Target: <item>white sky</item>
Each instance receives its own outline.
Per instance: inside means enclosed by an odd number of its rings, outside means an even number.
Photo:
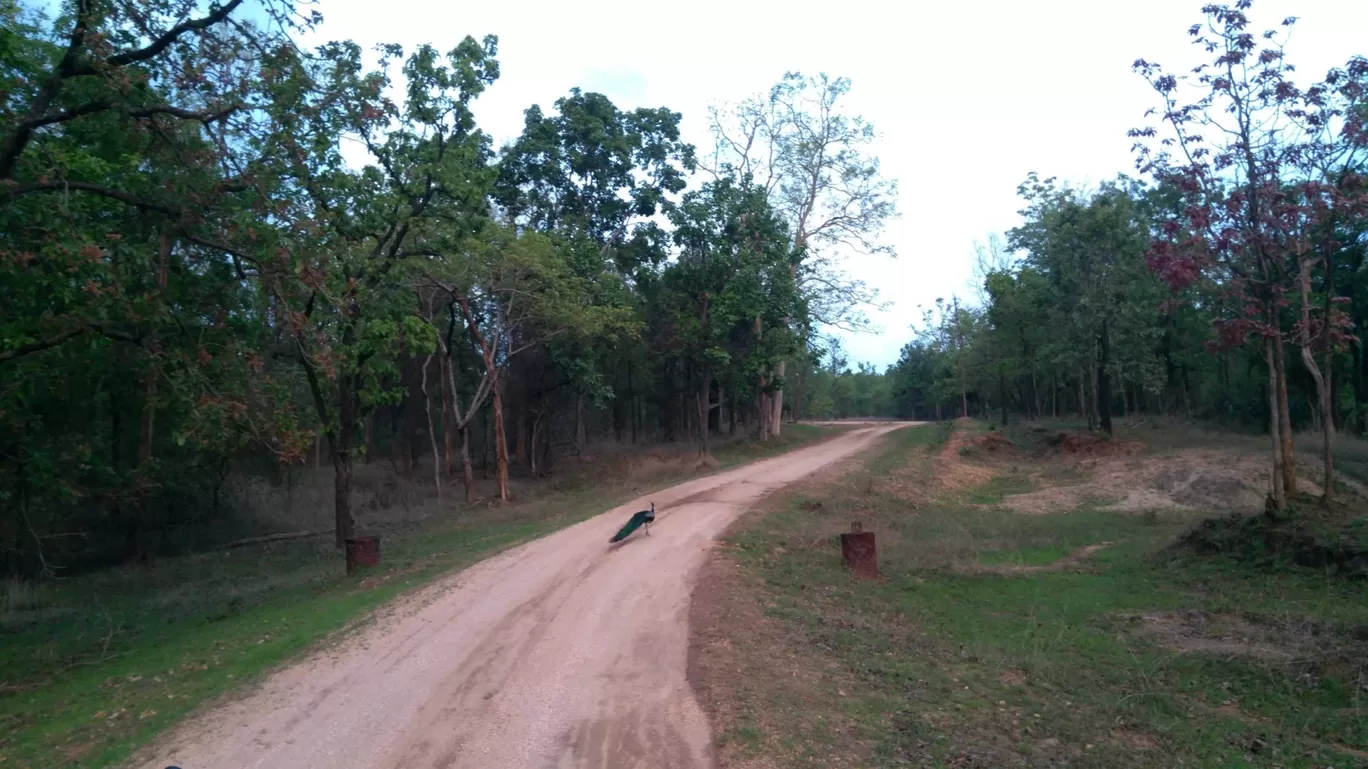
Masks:
[[[876,286],[893,307],[873,317],[882,334],[845,335],[848,358],[884,365],[894,362],[923,306],[952,294],[971,295],[972,242],[1016,226],[1016,186],[1032,171],[1081,183],[1096,182],[1133,169],[1126,130],[1141,123],[1154,95],[1129,66],[1140,56],[1182,70],[1200,60],[1185,31],[1200,18],[1201,0],[1036,0],[923,3],[702,0],[694,2],[536,1],[467,3],[440,0],[319,0],[325,39],[352,38],[365,47],[385,41],[411,47],[427,41],[446,51],[466,35],[498,34],[501,77],[475,108],[481,125],[501,144],[521,131],[523,110],[535,102],[547,109],[573,86],[604,93],[621,108],[665,106],[682,113],[685,136],[702,150],[711,146],[706,127],[707,107],[768,89],[787,70],[847,76],[854,81],[848,107],[872,121],[881,136],[876,150],[886,174],[900,181],[900,219],[889,228],[886,240],[898,250],[898,259],[860,257],[847,264],[851,273]],[[1259,0],[1253,11],[1259,29],[1299,15],[1288,52],[1304,78],[1317,78],[1355,53],[1368,54],[1368,3],[1363,0]]]

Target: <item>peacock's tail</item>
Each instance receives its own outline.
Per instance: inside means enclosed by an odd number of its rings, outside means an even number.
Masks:
[[[627,537],[644,523],[644,516],[634,515],[627,524],[620,529],[610,541],[610,543],[615,543],[621,541]]]

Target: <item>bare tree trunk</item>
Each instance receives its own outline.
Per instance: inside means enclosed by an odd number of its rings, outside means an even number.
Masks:
[[[769,440],[769,419],[772,412],[770,408],[766,393],[762,390],[766,381],[762,378],[761,383],[761,391],[757,396],[756,407],[757,405],[757,425],[760,440],[765,441]]]
[[[460,427],[461,440],[460,455],[462,470],[462,478],[465,491],[465,500],[467,504],[472,503],[474,496],[474,474],[469,447],[470,439],[469,423],[467,422]]]
[[[583,454],[587,441],[585,419],[584,396],[581,394],[577,394],[576,399],[575,414],[576,418],[575,435],[576,452]]]
[[[718,399],[715,405],[710,405],[709,420],[709,424],[710,430],[712,425],[711,414],[712,409],[716,408],[717,416],[717,432],[720,434],[723,428],[724,421],[723,416],[726,399],[726,392],[724,387],[719,383]]]
[[[698,417],[701,455],[708,456],[710,452],[709,442],[710,422],[710,399],[711,379],[709,375],[705,374],[700,378],[700,383],[696,394]]]
[[[335,524],[336,546],[344,551],[346,540],[354,538],[354,521],[350,505],[353,469],[351,450],[356,415],[354,411],[354,395],[351,375],[345,374],[338,377],[338,427],[332,449],[335,478]]]
[[[772,395],[772,403],[771,428],[774,436],[780,436],[782,428],[782,411],[784,396],[784,389],[776,389]],[[782,360],[778,363],[777,373],[777,377],[782,378],[786,372],[786,361]]]
[[[1088,417],[1087,401],[1085,395],[1085,383],[1086,374],[1081,371],[1077,383],[1077,401],[1080,418],[1088,419],[1089,425],[1091,428],[1091,421]]]
[[[1314,263],[1310,260],[1304,260],[1299,274],[1302,303],[1302,315],[1300,347],[1303,363],[1314,380],[1319,400],[1320,424],[1323,440],[1324,484],[1321,502],[1327,508],[1333,499],[1333,459],[1332,450],[1335,428],[1332,411],[1329,375],[1331,358],[1328,333],[1329,315],[1323,320],[1327,327],[1325,338],[1327,344],[1326,367],[1324,373],[1317,363],[1312,349],[1310,305],[1311,271]]]
[[[1275,373],[1277,380],[1278,416],[1280,423],[1280,442],[1282,457],[1282,469],[1286,494],[1290,496],[1297,494],[1297,481],[1293,439],[1288,401],[1285,360],[1282,340],[1279,336],[1274,343]],[[1274,329],[1278,328],[1275,315]]]
[[[439,502],[442,496],[441,462],[432,415],[431,402],[427,388],[428,371],[434,354],[430,353],[423,361],[420,380],[420,389],[423,396],[424,408],[430,445],[434,462],[433,471],[434,484]]]
[[[1098,343],[1099,359],[1095,368],[1095,404],[1099,406],[1099,424],[1108,437],[1113,437],[1113,424],[1111,410],[1111,394],[1109,365],[1110,349],[1109,326],[1108,322],[1104,320],[1102,324],[1101,333]]]
[[[1279,342],[1271,337],[1265,340],[1265,351],[1268,364],[1269,377],[1268,388],[1270,434],[1272,445],[1273,464],[1272,475],[1272,511],[1280,512],[1286,508],[1286,493],[1282,463],[1282,451],[1276,370],[1274,365],[1275,355],[1274,350]]]
[[[541,415],[537,414],[533,419],[530,431],[529,447],[530,449],[528,460],[531,473],[534,478],[539,476],[537,461],[537,445],[542,423]]]
[[[500,499],[505,502],[509,499],[508,482],[509,461],[507,444],[504,426],[502,392],[501,384],[496,381],[493,387],[492,395],[493,427],[496,445],[496,469]],[[492,360],[487,360],[487,365],[491,367],[494,365]]]
[[[444,474],[448,479],[453,475],[454,434],[456,430],[456,424],[455,405],[452,401],[452,392],[454,388],[454,373],[449,355],[442,348],[439,352],[439,389],[441,393],[444,459]]]

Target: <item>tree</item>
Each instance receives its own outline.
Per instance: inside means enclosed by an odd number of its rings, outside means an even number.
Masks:
[[[1308,371],[1320,382],[1322,410],[1330,403],[1328,384],[1310,354],[1309,269],[1308,228],[1331,209],[1315,202],[1326,191],[1322,161],[1362,144],[1362,135],[1344,101],[1329,103],[1337,93],[1352,102],[1362,93],[1359,87],[1338,91],[1335,85],[1362,79],[1363,64],[1349,66],[1358,79],[1341,71],[1303,93],[1292,80],[1293,67],[1284,56],[1285,33],[1297,19],[1284,19],[1281,29],[1254,34],[1247,13],[1252,4],[1246,0],[1234,6],[1207,5],[1204,20],[1190,29],[1194,42],[1213,58],[1187,75],[1177,77],[1142,59],[1134,66],[1164,100],[1160,116],[1166,135],[1156,125],[1135,129],[1137,166],[1160,182],[1179,190],[1184,202],[1183,215],[1172,218],[1151,251],[1155,270],[1178,288],[1204,277],[1212,278],[1226,294],[1231,313],[1217,320],[1222,345],[1239,345],[1252,338],[1262,342],[1267,363],[1274,460],[1273,509],[1280,511],[1297,488],[1284,347],[1287,331],[1287,294],[1300,288],[1304,309],[1301,336]],[[1325,153],[1325,132],[1337,129],[1347,116],[1346,144]],[[1327,311],[1323,337],[1337,324]],[[1328,447],[1325,454],[1327,484],[1332,477]],[[1303,141],[1309,127],[1313,141]]]
[[[812,319],[819,324],[844,328],[863,328],[866,324],[860,307],[875,303],[877,292],[859,281],[847,278],[840,267],[845,252],[894,256],[893,248],[880,240],[884,227],[896,214],[897,185],[883,176],[877,158],[867,152],[876,135],[872,125],[860,117],[842,113],[839,102],[849,92],[851,81],[822,74],[811,78],[791,71],[765,95],[753,97],[727,109],[714,109],[710,115],[715,144],[711,170],[715,176],[735,175],[753,180],[789,224],[794,257],[790,273],[806,299]],[[776,434],[782,415],[786,360],[780,360],[774,376],[779,383],[770,401]]]
[[[764,367],[778,356],[790,354],[797,340],[792,336],[752,334],[753,319],[759,318],[762,328],[778,329],[777,318],[801,318],[805,310],[793,285],[787,235],[783,224],[761,190],[744,179],[721,178],[686,196],[674,216],[675,239],[681,250],[678,260],[663,271],[661,296],[673,305],[674,317],[670,320],[681,343],[680,352],[694,378],[701,453],[708,454],[709,414],[722,404],[711,400],[713,381],[747,382],[757,395],[765,391]],[[763,436],[776,429],[770,412],[761,408],[759,428]]]
[[[1119,363],[1115,345],[1118,338],[1131,338],[1124,351],[1144,350],[1147,341],[1144,337],[1158,300],[1145,263],[1149,226],[1137,201],[1141,191],[1132,181],[1123,178],[1104,185],[1093,195],[1083,195],[1032,175],[1019,191],[1029,204],[1022,213],[1027,223],[1008,234],[1012,247],[1027,252],[1026,265],[1042,276],[1054,291],[1056,304],[1080,348],[1089,352],[1087,365],[1092,386],[1093,415],[1103,431],[1112,435],[1112,379]]]
[[[429,266],[429,279],[451,297],[468,331],[468,339],[485,367],[476,397],[459,426],[464,430],[482,392],[490,396],[493,412],[499,499],[508,500],[509,460],[503,414],[502,372],[518,354],[574,329],[590,336],[613,320],[612,313],[585,304],[586,284],[570,271],[562,253],[551,239],[538,233],[518,233],[511,228],[491,223],[481,232],[467,240],[463,259],[436,260]],[[471,482],[468,454],[462,449],[468,496]]]
[[[395,362],[405,351],[428,352],[437,345],[434,330],[420,318],[410,285],[416,259],[446,255],[446,247],[482,225],[491,180],[489,139],[476,128],[469,104],[497,77],[496,39],[467,39],[443,57],[430,46],[421,46],[402,63],[406,99],[401,106],[383,97],[391,83],[389,71],[403,53],[397,46],[386,46],[379,70],[365,72],[356,45],[328,44],[313,61],[285,53],[274,65],[272,86],[276,96],[273,131],[262,140],[286,163],[276,173],[281,193],[291,192],[274,214],[289,224],[260,265],[260,279],[275,303],[281,327],[305,372],[318,420],[329,443],[334,466],[336,535],[339,548],[352,535],[351,486],[358,431],[372,408],[401,395],[386,385],[399,373]],[[335,136],[355,135],[368,151],[370,164],[355,172],[346,164]]]
[[[80,2],[52,21],[11,2],[0,6],[4,29],[0,56],[0,269],[7,314],[0,327],[0,450],[3,484],[0,497],[17,517],[7,531],[31,534],[31,551],[6,534],[4,564],[29,552],[49,572],[45,549],[75,544],[47,542],[39,530],[50,520],[79,519],[103,544],[120,541],[124,557],[148,557],[155,528],[186,519],[180,499],[218,494],[207,481],[217,460],[249,447],[291,460],[305,443],[276,375],[261,368],[269,338],[258,324],[254,298],[241,282],[238,255],[251,244],[251,229],[240,225],[259,210],[252,170],[262,158],[250,138],[265,120],[257,109],[268,97],[260,82],[269,51],[309,24],[286,3],[265,3],[262,26],[240,18],[239,1],[202,9],[195,3]]]

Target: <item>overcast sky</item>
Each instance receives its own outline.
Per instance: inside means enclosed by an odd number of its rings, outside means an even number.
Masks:
[[[1197,63],[1185,30],[1198,19],[1202,0],[1035,0],[987,0],[939,3],[698,1],[694,2],[453,2],[449,0],[319,0],[324,38],[413,45],[428,41],[446,51],[464,36],[499,35],[501,78],[476,106],[481,125],[501,144],[521,131],[523,110],[535,103],[548,108],[573,86],[604,93],[622,108],[666,106],[683,114],[684,138],[708,148],[707,107],[768,89],[787,70],[848,76],[854,82],[847,106],[872,121],[881,136],[876,151],[887,174],[900,182],[900,218],[886,233],[898,259],[863,257],[848,262],[849,272],[878,287],[892,308],[873,317],[882,333],[845,336],[849,358],[885,365],[895,361],[921,311],[938,297],[971,295],[973,243],[1017,224],[1015,189],[1030,170],[1080,183],[1096,182],[1133,169],[1126,130],[1142,122],[1144,111],[1156,102],[1145,83],[1129,69],[1139,56],[1175,69]],[[1303,77],[1314,78],[1356,53],[1368,54],[1368,1],[1364,0],[1260,0],[1254,7],[1256,27],[1272,26],[1290,14],[1299,16],[1288,51]]]

